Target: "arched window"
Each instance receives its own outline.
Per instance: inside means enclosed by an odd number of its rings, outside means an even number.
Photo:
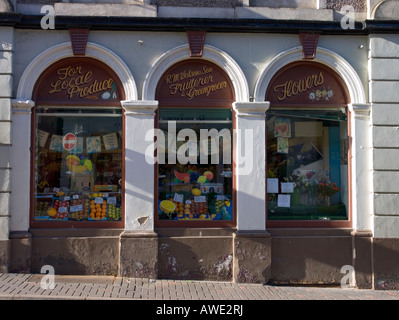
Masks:
[[[350,151],[350,130],[348,116],[349,95],[344,83],[337,73],[320,63],[305,61],[289,63],[274,75],[268,86],[265,99],[270,102],[270,108],[267,112],[266,122],[267,192],[267,223],[268,227],[279,226],[342,226],[349,225],[350,217],[350,162],[348,158]]]
[[[123,115],[120,101],[125,99],[124,89],[118,77],[113,70],[103,63],[95,59],[87,57],[61,59],[46,69],[39,78],[33,90],[33,99],[36,105],[32,113],[33,142],[32,159],[32,185],[31,226],[38,227],[101,227],[120,227],[123,223],[122,205],[123,197]]]
[[[156,226],[175,227],[206,227],[235,226],[234,198],[233,153],[232,149],[234,120],[232,106],[235,99],[233,86],[231,80],[221,67],[207,60],[201,59],[187,59],[173,65],[163,73],[156,90],[156,98],[159,102],[157,118],[158,135],[157,139],[156,194],[157,201],[155,218]]]

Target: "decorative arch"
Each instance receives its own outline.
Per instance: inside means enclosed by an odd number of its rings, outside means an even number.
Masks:
[[[209,45],[205,45],[203,51],[202,59],[204,59],[214,63],[223,69],[230,78],[234,88],[235,94],[236,102],[249,102],[249,90],[247,81],[245,76],[238,64],[226,53],[217,48]],[[149,71],[145,79],[143,86],[142,99],[145,100],[154,100],[156,95],[156,91],[158,83],[162,76],[168,69],[170,67],[180,61],[193,58],[190,57],[190,50],[188,45],[184,45],[175,48],[168,51],[158,58]]]
[[[74,57],[71,44],[68,42],[57,45],[46,50],[36,57],[27,67],[23,73],[20,80],[17,91],[16,100],[32,100],[33,91],[36,83],[43,71],[59,60],[70,57]],[[86,53],[85,57],[89,57],[101,61],[113,70],[119,78],[123,86],[126,100],[137,100],[138,98],[136,83],[129,69],[122,59],[109,49],[94,43],[89,42],[87,45]]]
[[[321,63],[327,66],[336,72],[343,80],[347,87],[350,98],[351,104],[366,104],[366,97],[363,85],[357,73],[349,63],[343,58],[337,54],[327,49],[318,47],[315,58],[312,61]],[[261,102],[265,100],[266,91],[274,75],[285,66],[296,61],[303,61],[302,54],[302,47],[298,46],[289,50],[285,51],[274,57],[262,73],[256,84],[254,94],[254,101]]]

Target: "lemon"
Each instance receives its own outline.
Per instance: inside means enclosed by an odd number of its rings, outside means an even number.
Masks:
[[[191,191],[194,196],[198,196],[201,195],[201,191],[197,188],[193,188]]]
[[[53,207],[51,207],[47,212],[50,217],[55,217],[57,214],[57,210]]]
[[[207,217],[207,215],[205,214],[201,214],[199,217],[200,220],[205,220]]]
[[[162,202],[161,200],[160,207],[161,211],[168,213],[169,213],[173,212],[176,208],[176,206],[172,201],[168,200],[163,200]]]
[[[197,181],[199,183],[205,183],[207,179],[207,177],[205,176],[200,176]]]

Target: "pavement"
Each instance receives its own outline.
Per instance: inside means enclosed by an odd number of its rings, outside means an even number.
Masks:
[[[85,276],[63,275],[8,273],[0,273],[0,300],[110,300],[153,301],[157,300],[170,301],[199,301],[206,300],[218,303],[233,301],[274,300],[352,300],[399,300],[399,290],[374,290],[350,288],[332,287],[288,286],[280,286],[257,284],[241,284],[229,282],[172,280],[164,279],[148,279],[107,276]]]

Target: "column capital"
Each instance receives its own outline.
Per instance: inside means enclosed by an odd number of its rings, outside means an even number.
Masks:
[[[12,99],[11,102],[12,108],[12,112],[18,114],[29,114],[31,113],[31,109],[35,106],[35,102],[32,100]]]
[[[352,103],[354,104],[350,104],[349,107],[350,111],[354,113],[354,117],[357,118],[365,119],[366,120],[368,119],[370,115],[371,105],[370,103]]]
[[[237,102],[233,103],[233,108],[236,112],[236,116],[241,117],[260,117],[265,118],[265,114],[268,109],[270,105],[270,102],[265,101],[263,102]]]
[[[154,116],[156,111],[158,107],[158,101],[154,100],[126,100],[124,101],[120,101],[122,106],[125,111],[125,115],[130,116]]]

